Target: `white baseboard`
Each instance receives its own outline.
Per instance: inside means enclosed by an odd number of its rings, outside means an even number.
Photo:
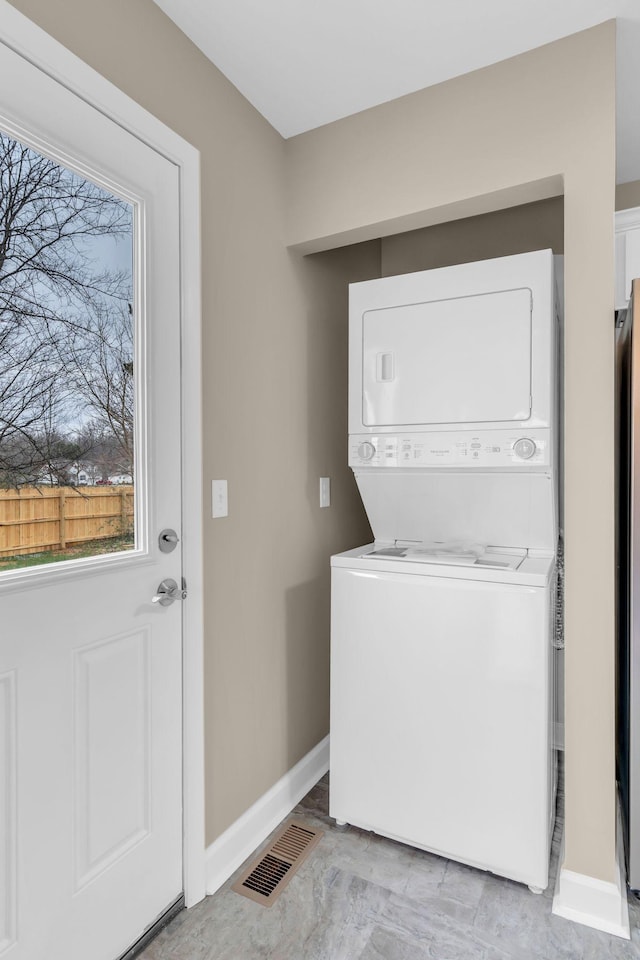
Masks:
[[[620,819],[618,815],[616,874],[615,882],[608,882],[563,868],[558,871],[553,902],[552,913],[565,918],[626,939],[630,939],[630,929],[624,865],[623,845]],[[560,856],[562,863],[564,850]]]
[[[212,894],[221,887],[238,868],[268,836],[278,824],[329,769],[329,737],[328,735],[273,786],[218,838],[206,849],[206,886],[208,894]]]

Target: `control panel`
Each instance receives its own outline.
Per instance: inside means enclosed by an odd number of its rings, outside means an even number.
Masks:
[[[443,467],[454,468],[501,468],[518,466],[529,467],[547,467],[551,465],[550,431],[546,429],[529,429],[526,434],[517,432],[517,428],[511,431],[470,432],[363,435],[352,435],[349,439],[349,466],[425,468]]]

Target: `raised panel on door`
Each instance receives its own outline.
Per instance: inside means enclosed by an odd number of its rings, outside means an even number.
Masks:
[[[522,421],[529,417],[531,401],[531,291],[526,288],[467,297],[405,305],[366,311],[363,316],[363,423],[368,426],[411,425]]]
[[[75,800],[74,809],[76,891],[112,865],[149,834],[150,826],[150,704],[151,690],[149,632],[148,628],[126,635],[113,637],[74,652],[74,743]]]

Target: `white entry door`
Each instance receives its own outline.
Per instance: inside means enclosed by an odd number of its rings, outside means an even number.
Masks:
[[[0,43],[0,143],[5,151],[4,197],[28,171],[32,177],[4,216],[6,246],[0,254],[0,509],[0,675],[0,955],[16,960],[116,960],[182,893],[182,602],[151,602],[161,581],[171,577],[181,588],[181,544],[165,539],[169,552],[159,549],[159,534],[168,528],[181,537],[179,213],[178,170],[172,163]]]

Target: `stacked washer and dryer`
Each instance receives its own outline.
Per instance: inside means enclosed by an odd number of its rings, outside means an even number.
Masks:
[[[556,764],[553,743],[553,658],[558,522],[558,304],[552,251],[537,252],[350,285],[349,459],[376,541],[332,558],[330,814],[336,819],[524,883],[537,893],[546,887],[554,812]]]

